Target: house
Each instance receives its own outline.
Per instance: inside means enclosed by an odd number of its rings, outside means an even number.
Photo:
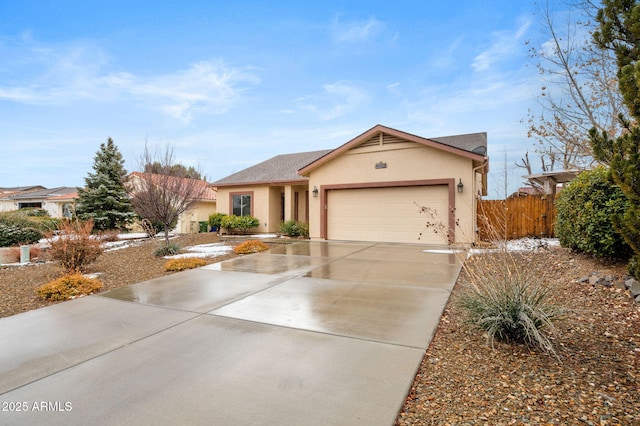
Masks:
[[[168,190],[180,191],[188,188],[196,197],[194,204],[186,211],[179,216],[175,231],[179,233],[197,233],[200,229],[199,222],[207,222],[209,215],[216,212],[217,193],[215,188],[205,180],[191,179],[147,173],[133,172],[127,177],[127,180],[134,190],[144,184],[140,181],[149,181],[153,184],[163,186],[165,182]]]
[[[263,162],[228,176],[213,183],[217,187],[218,193],[218,199],[217,208],[218,212],[240,216],[249,215],[256,217],[262,221],[257,232],[270,233],[278,232],[281,221],[292,220],[304,222],[309,222],[309,191],[308,178],[298,174],[298,170],[321,157],[331,152],[331,150],[316,151],[279,155]]]
[[[34,208],[43,209],[47,211],[51,217],[59,218],[72,216],[75,202],[78,197],[76,188],[68,187],[59,187],[48,189],[40,186],[34,187],[6,188],[0,188],[0,211],[8,211],[17,210],[25,208]]]
[[[212,183],[218,187],[218,212],[240,215],[250,214],[261,220],[257,232],[276,232],[281,221],[292,219],[309,222],[311,239],[403,242],[438,244],[456,243],[469,244],[475,240],[476,224],[476,201],[479,196],[488,194],[486,188],[488,165],[486,132],[435,138],[425,138],[381,125],[377,125],[337,148],[330,150],[281,155]]]

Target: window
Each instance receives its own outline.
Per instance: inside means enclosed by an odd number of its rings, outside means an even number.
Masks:
[[[248,193],[244,193],[242,194],[231,194],[232,202],[232,214],[238,216],[247,216],[251,215],[252,209],[252,204],[251,206],[252,198],[252,194]]]

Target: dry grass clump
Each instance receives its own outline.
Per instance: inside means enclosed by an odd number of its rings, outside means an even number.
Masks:
[[[102,282],[96,279],[90,278],[79,273],[72,273],[61,277],[42,286],[37,289],[38,296],[45,300],[56,301],[68,300],[79,296],[88,295],[100,291],[103,287]]]
[[[269,246],[262,242],[257,240],[249,240],[237,245],[234,249],[234,253],[239,254],[250,254],[259,252],[264,251],[269,249]]]
[[[207,263],[205,259],[199,258],[179,258],[175,259],[171,259],[166,262],[164,266],[165,271],[176,271],[176,272],[200,267],[205,266]]]

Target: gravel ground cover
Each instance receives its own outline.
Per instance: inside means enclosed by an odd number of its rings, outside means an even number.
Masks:
[[[395,425],[640,425],[640,307],[621,284],[626,272],[625,264],[607,264],[556,246],[550,246],[545,249],[516,251],[511,254],[517,263],[551,287],[551,302],[568,309],[565,319],[557,323],[557,332],[553,338],[558,358],[519,346],[495,342],[493,349],[486,341],[486,336],[468,326],[458,302],[470,279],[468,274],[463,271],[458,280],[402,410]],[[614,277],[614,285],[609,287],[578,282],[594,273]],[[484,264],[488,269],[493,266],[490,258]],[[487,252],[479,256],[492,256]]]
[[[460,276],[395,425],[545,425],[549,424],[602,425],[640,425],[640,307],[620,285],[627,271],[624,264],[608,264],[569,251],[552,244],[542,247],[516,243],[510,245],[515,261],[550,286],[554,303],[569,309],[565,319],[557,324],[558,331],[553,338],[558,358],[522,347],[495,342],[494,348],[487,344],[485,336],[469,327],[457,303],[470,278],[464,271]],[[159,243],[153,239],[114,244],[87,271],[97,274],[107,290],[132,284],[168,274],[162,269],[166,259],[154,257],[152,253]],[[0,268],[0,318],[52,304],[38,299],[35,293],[37,287],[59,276],[61,272],[52,262],[22,267]],[[183,235],[176,240],[183,247],[206,244],[216,252],[219,248],[220,239],[212,234]],[[614,277],[615,285],[608,287],[576,281],[594,273]],[[214,263],[236,255],[226,252],[207,257],[207,262]],[[487,257],[486,268],[501,267]],[[473,256],[492,256],[491,252],[480,251]]]
[[[93,263],[86,268],[87,273],[94,274],[103,282],[105,291],[141,282],[173,273],[164,271],[163,267],[167,259],[153,256],[153,251],[163,243],[157,239],[127,239],[116,242],[107,243],[105,252]],[[62,270],[51,261],[18,267],[14,266],[0,267],[0,318],[61,302],[45,302],[36,296],[36,288],[61,276]],[[206,245],[199,255],[209,263],[215,263],[236,256],[231,250],[222,251],[220,238],[214,233],[184,234],[171,240],[184,248],[186,256],[196,253],[185,248],[201,245]],[[236,242],[227,242],[232,247]]]

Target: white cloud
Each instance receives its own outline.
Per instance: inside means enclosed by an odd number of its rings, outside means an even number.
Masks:
[[[247,68],[230,67],[221,60],[198,62],[184,69],[162,74],[143,76],[128,72],[113,72],[108,69],[110,65],[106,55],[95,45],[77,42],[55,45],[41,45],[24,38],[9,45],[0,45],[0,53],[10,53],[14,59],[11,64],[4,66],[14,74],[21,75],[20,79],[0,85],[0,100],[36,105],[59,105],[88,100],[99,102],[135,101],[145,108],[158,110],[183,122],[189,122],[195,113],[222,114],[238,103],[242,93],[251,86],[259,83],[258,77]],[[21,67],[32,71],[20,73]]]
[[[493,40],[491,46],[476,56],[473,61],[472,66],[476,72],[482,72],[491,69],[496,63],[503,62],[515,54],[520,54],[522,51],[522,38],[526,33],[531,23],[528,21],[520,25],[515,32],[509,31],[503,31],[492,33]]]
[[[331,120],[343,116],[350,112],[355,110],[366,102],[369,98],[368,94],[362,89],[354,84],[347,81],[340,81],[322,86],[323,93],[300,98],[296,100],[302,109],[310,111],[317,115],[322,121]]]
[[[250,85],[259,84],[259,78],[247,70],[229,67],[222,61],[215,62],[200,62],[193,65],[189,69],[170,74],[158,75],[145,78],[126,73],[112,74],[103,79],[105,84],[135,98],[139,101],[149,105],[157,105],[164,113],[184,122],[190,122],[194,113],[221,114],[226,112],[239,101],[240,95]]]
[[[332,22],[331,31],[334,39],[339,42],[358,43],[367,41],[380,33],[384,29],[384,24],[380,21],[373,17],[371,17],[366,20],[357,20],[345,22],[340,20],[340,16],[336,16]]]

